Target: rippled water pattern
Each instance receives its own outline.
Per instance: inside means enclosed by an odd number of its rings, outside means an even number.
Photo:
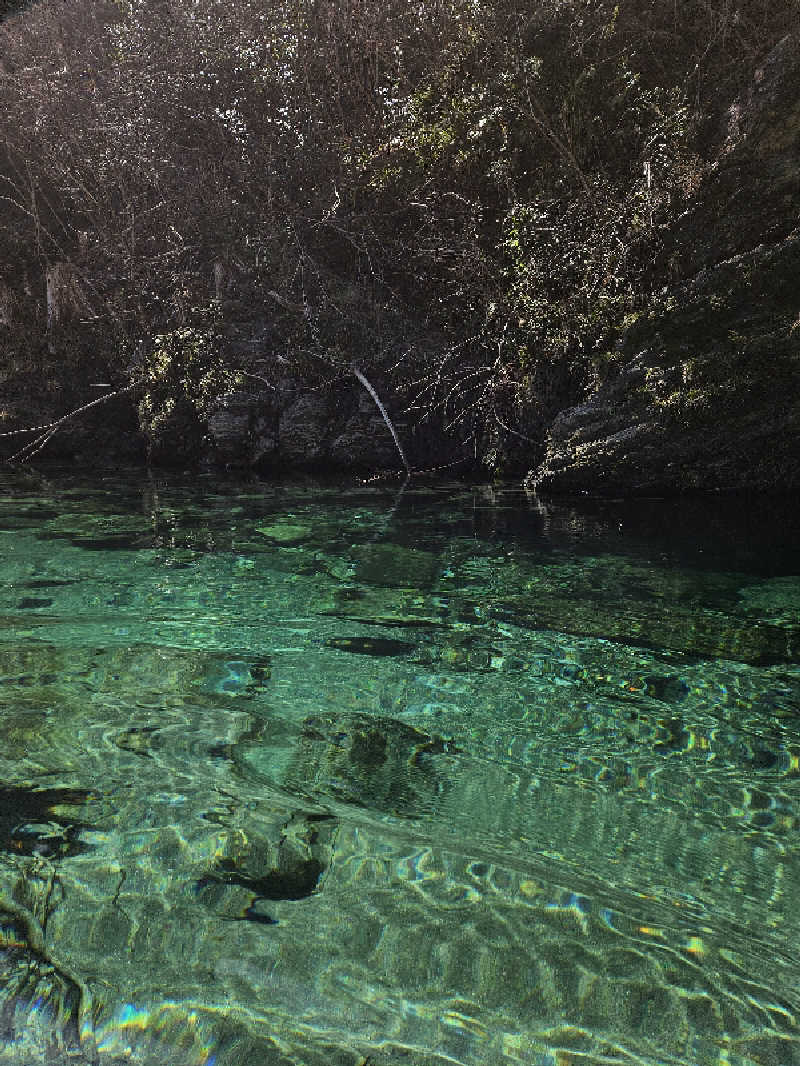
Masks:
[[[789,1066],[800,1063],[800,566],[792,507],[677,503],[546,505],[513,488],[229,484],[137,474],[112,480],[5,473],[0,491],[0,1063],[204,1066],[657,1066]]]

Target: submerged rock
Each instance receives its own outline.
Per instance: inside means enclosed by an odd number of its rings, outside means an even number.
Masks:
[[[85,852],[87,848],[79,839],[80,831],[90,825],[79,817],[91,795],[87,790],[60,788],[40,789],[21,787],[2,787],[0,791],[0,849],[16,854],[46,856],[50,861]]]
[[[464,621],[486,616],[533,629],[553,630],[574,635],[657,649],[666,649],[695,657],[732,660],[758,666],[794,662],[800,648],[800,626],[787,627],[749,621],[709,609],[688,610],[673,604],[668,610],[658,611],[642,603],[620,604],[595,602],[539,593],[534,597],[506,597],[495,600],[487,610],[473,604],[461,603],[459,610]]]
[[[264,924],[274,924],[274,920],[255,906],[260,901],[297,901],[308,897],[317,890],[321,877],[329,865],[337,822],[332,816],[300,813],[289,817],[271,836],[239,830],[231,834],[224,848],[224,853],[209,871],[197,881],[196,890],[217,908],[224,907],[224,902],[216,897],[220,893],[208,892],[209,886],[235,886],[251,894],[252,900],[239,917]]]
[[[765,580],[757,584],[749,585],[740,590],[741,603],[746,611],[757,613],[762,617],[777,624],[797,624],[800,619],[800,576],[781,576]]]
[[[415,645],[410,643],[390,638],[353,636],[352,637],[331,638],[325,641],[325,646],[337,650],[355,654],[368,655],[378,657],[407,656],[415,651]]]
[[[354,560],[354,580],[370,585],[401,587],[410,587],[421,589],[431,586],[439,576],[441,569],[438,557],[429,552],[387,543],[375,543],[358,546],[353,552]]]
[[[435,630],[447,625],[447,606],[432,595],[421,595],[417,589],[382,587],[357,587],[350,585],[341,585],[332,589],[331,604],[320,609],[319,613],[356,623],[386,627],[423,631]],[[341,580],[354,577],[352,567]]]
[[[315,783],[337,799],[363,807],[411,817],[435,809],[441,794],[448,786],[443,772],[446,768],[450,742],[396,720],[355,714],[319,715],[305,719],[301,733],[299,764]]]
[[[423,731],[395,719],[355,712],[309,716],[304,720],[298,736],[279,735],[269,722],[234,747],[233,758],[246,773],[254,773],[281,787],[307,796],[320,803],[333,800],[358,806],[366,810],[411,817],[434,812],[448,787],[447,772],[454,749],[447,739]]]
[[[302,543],[312,535],[312,526],[279,519],[274,522],[266,525],[256,526],[256,532],[279,545],[289,546]]]

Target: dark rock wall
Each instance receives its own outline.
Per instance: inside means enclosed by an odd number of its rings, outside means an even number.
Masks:
[[[388,426],[374,401],[354,377],[312,388],[286,376],[274,378],[276,386],[234,390],[219,397],[202,425],[202,436],[196,450],[195,460],[206,466],[252,469],[269,475],[294,470],[373,472],[404,472],[404,464]],[[454,463],[456,468],[467,469],[475,457],[461,442],[448,437],[437,424],[413,425],[406,419],[387,381],[377,387],[407,459],[418,470]],[[168,426],[163,448],[168,449],[170,433]]]

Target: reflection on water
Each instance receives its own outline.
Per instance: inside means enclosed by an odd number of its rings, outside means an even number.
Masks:
[[[132,477],[96,482],[5,474],[0,495],[0,1062],[12,1064],[123,1063],[187,1066],[445,1066],[573,1066],[584,1064],[800,1065],[800,850],[800,570],[797,514],[789,504],[614,503],[544,504],[518,491],[411,483],[398,501],[391,486],[239,485]]]

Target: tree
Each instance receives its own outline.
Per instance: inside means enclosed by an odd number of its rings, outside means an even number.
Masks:
[[[8,314],[50,343],[69,334],[72,357],[101,349],[120,386],[142,373],[151,385],[165,350],[171,354],[160,385],[197,404],[220,375],[188,374],[199,350],[232,374],[254,370],[227,340],[250,330],[281,374],[287,368],[310,385],[359,371],[385,380],[421,418],[434,413],[494,458],[540,438],[553,413],[614,371],[615,340],[669,270],[660,254],[663,230],[693,196],[714,154],[713,128],[753,63],[791,26],[798,0],[692,0],[678,7],[641,0],[550,0],[534,5],[517,0],[197,0],[177,6],[160,0],[43,1],[0,27],[3,60],[0,128],[0,272]]]

